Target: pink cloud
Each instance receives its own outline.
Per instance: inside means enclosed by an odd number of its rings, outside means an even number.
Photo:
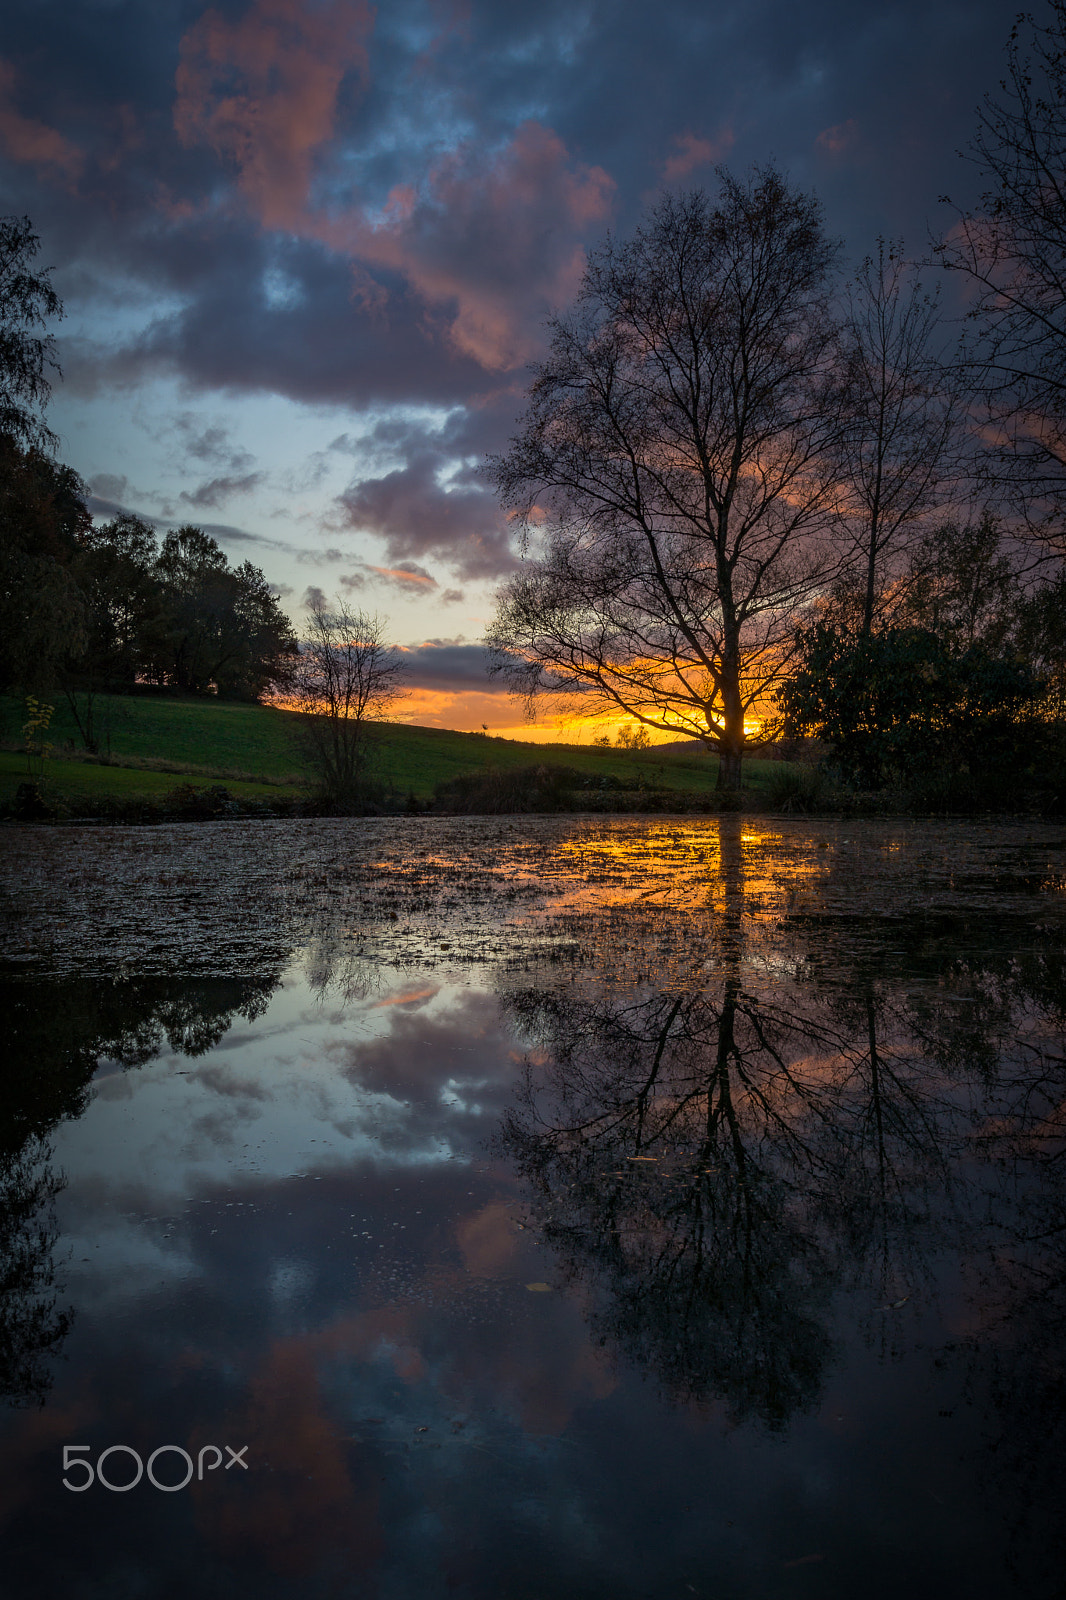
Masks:
[[[13,104],[15,73],[11,64],[0,61],[0,141],[12,160],[33,166],[39,171],[51,169],[60,172],[70,181],[81,173],[84,162],[83,152],[56,130],[42,122],[22,115]]]
[[[425,329],[489,371],[508,371],[534,354],[544,314],[574,297],[586,262],[580,235],[607,216],[616,185],[602,168],[573,161],[558,134],[534,121],[522,123],[503,147],[491,152],[470,141],[445,152],[420,179],[397,186],[374,217],[356,202],[346,211],[328,213],[314,202],[314,179],[336,136],[342,86],[351,75],[364,85],[369,75],[366,43],[374,17],[364,0],[334,0],[312,11],[297,0],[257,0],[235,22],[210,9],[182,37],[173,122],[184,144],[207,143],[236,173],[237,188],[262,226],[316,239],[352,261],[352,300],[377,318],[386,315],[385,290],[370,274],[379,268],[400,273],[429,310]]]
[[[663,168],[663,179],[668,182],[677,181],[698,167],[712,164],[721,160],[733,145],[734,135],[731,128],[723,128],[712,140],[701,138],[690,132],[685,132],[675,137],[674,144],[678,149],[666,159]]]
[[[854,119],[849,119],[844,122],[826,128],[817,136],[816,143],[823,149],[833,154],[839,154],[854,143],[858,134],[858,125]]]
[[[424,299],[445,314],[448,338],[459,354],[470,356],[488,370],[505,370],[528,358],[534,345],[527,322],[530,298],[535,298],[540,313],[572,298],[584,270],[585,254],[575,235],[607,215],[616,185],[604,169],[572,162],[563,142],[554,131],[530,120],[519,127],[507,146],[489,157],[469,144],[450,152],[433,168],[421,193],[398,189],[380,224],[356,242],[362,257],[400,270]]]
[[[239,187],[264,226],[300,231],[305,223],[316,153],[332,139],[342,81],[353,72],[363,84],[368,78],[367,42],[374,16],[365,0],[336,0],[312,10],[297,0],[255,0],[243,17],[233,21],[210,9],[182,37],[176,80],[175,127],[184,144],[204,142],[237,168]]]

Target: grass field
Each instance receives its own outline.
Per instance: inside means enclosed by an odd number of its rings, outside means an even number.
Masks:
[[[210,778],[201,779],[148,770],[50,758],[46,763],[44,778],[47,791],[72,801],[80,797],[94,801],[110,797],[120,801],[141,800],[160,801],[182,784],[206,785],[214,781]],[[27,780],[26,757],[17,753],[0,750],[0,800],[11,799],[20,784]],[[290,797],[299,792],[292,787],[253,782],[227,780],[226,787],[235,797],[260,800]]]
[[[49,733],[54,750],[46,765],[46,780],[58,793],[158,797],[182,782],[223,782],[236,795],[259,797],[297,794],[312,781],[299,751],[300,715],[265,706],[156,696],[101,696],[97,703],[96,717],[101,752],[108,754],[109,765],[84,760],[78,728],[63,698],[57,695]],[[428,799],[439,783],[490,767],[508,770],[542,763],[570,766],[585,774],[631,782],[642,776],[646,786],[698,793],[713,788],[717,773],[716,759],[684,746],[629,752],[563,744],[536,744],[424,727],[390,724],[373,729],[377,752],[377,777],[396,793]],[[9,798],[26,775],[26,757],[19,753],[25,702],[0,696],[0,800]],[[764,787],[777,764],[752,760],[745,765],[745,784],[755,790]]]

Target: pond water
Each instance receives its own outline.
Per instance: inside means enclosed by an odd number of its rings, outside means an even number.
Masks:
[[[4,1596],[554,1600],[558,1597],[1055,1597],[1066,1569],[1066,835],[1052,827],[725,818],[387,819],[123,829],[7,829],[0,837],[5,1053],[0,1098],[0,1543]]]

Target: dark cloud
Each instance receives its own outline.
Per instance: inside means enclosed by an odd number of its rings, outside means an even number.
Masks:
[[[300,550],[297,554],[297,559],[300,563],[315,566],[330,565],[353,560],[352,552],[343,550],[334,546],[327,546]]]
[[[110,521],[120,516],[129,515],[136,515],[150,526],[156,528],[162,525],[157,518],[138,512],[131,512],[127,506],[119,502],[90,493],[84,502],[93,517]]]
[[[181,491],[180,500],[198,508],[214,508],[235,494],[250,492],[265,480],[266,473],[259,471],[236,476],[223,476],[214,478],[201,484],[193,491]]]
[[[458,692],[474,689],[489,692],[500,684],[488,678],[488,654],[482,645],[443,640],[431,640],[419,645],[403,648],[402,653],[405,664],[405,682],[410,686]]]
[[[225,465],[234,471],[253,465],[254,459],[249,452],[231,443],[229,430],[218,424],[206,424],[194,413],[186,412],[169,419],[168,427],[180,441],[186,455],[202,462]]]
[[[418,1001],[432,999],[432,985],[425,985],[425,995],[403,990],[385,999],[390,1011],[391,1028],[383,1037],[350,1047],[344,1074],[354,1084],[406,1100],[408,1108],[408,1141],[414,1144],[439,1132],[441,1083],[444,1078],[461,1099],[478,1103],[478,1113],[452,1111],[457,1120],[468,1115],[475,1131],[506,1106],[512,1095],[508,1045],[495,996],[473,992],[460,997],[446,1010],[427,1014]]]
[[[120,516],[133,515],[153,529],[167,531],[175,526],[175,519],[170,516],[160,516],[131,505],[91,493],[86,499],[86,505],[93,517],[110,521]],[[242,545],[254,544],[269,550],[290,549],[281,541],[273,540],[233,525],[202,522],[196,524],[223,545],[232,544]]]
[[[338,499],[352,530],[375,533],[385,540],[387,552],[393,563],[429,556],[447,561],[463,579],[495,578],[514,568],[515,563],[507,521],[489,487],[468,471],[458,472],[447,485],[440,483],[441,453],[426,450],[414,456],[406,466],[377,478],[367,478],[354,484]]]
[[[586,252],[611,227],[627,233],[661,185],[713,184],[716,160],[741,168],[772,158],[824,200],[830,227],[859,255],[881,234],[903,235],[920,254],[940,222],[937,194],[971,202],[981,176],[958,160],[983,92],[996,90],[1010,20],[998,0],[898,0],[891,6],[857,7],[842,0],[738,0],[574,5],[550,0],[535,8],[485,0],[457,27],[448,10],[406,0],[373,11],[355,0],[185,0],[175,6],[69,0],[8,0],[0,27],[0,175],[8,209],[32,215],[72,317],[58,330],[69,395],[166,376],[239,407],[242,395],[276,394],[315,406],[344,407],[357,421],[326,424],[334,453],[351,455],[358,472],[336,506],[338,527],[381,536],[390,569],[441,563],[464,579],[496,578],[514,565],[507,527],[475,466],[481,455],[506,447],[548,312],[573,298]],[[193,407],[173,419],[173,446],[192,469],[183,503],[208,508],[259,484],[255,460]],[[126,498],[111,473],[93,492],[110,515]],[[423,421],[381,415],[420,409]],[[432,409],[449,414],[443,426],[424,419]]]
[[[89,485],[94,497],[102,497],[102,502],[117,503],[122,501],[128,486],[128,481],[125,476],[106,473],[100,473],[93,476],[89,481]]]
[[[256,544],[268,549],[278,550],[291,548],[282,541],[274,540],[233,525],[201,522],[196,525],[223,544]]]

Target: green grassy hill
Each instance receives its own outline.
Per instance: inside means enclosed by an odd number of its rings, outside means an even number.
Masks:
[[[157,797],[183,780],[224,782],[235,795],[297,794],[311,782],[299,748],[300,715],[265,706],[159,696],[100,696],[95,717],[101,754],[108,765],[85,760],[77,726],[63,698],[57,694],[49,736],[54,748],[48,765],[48,780],[59,792]],[[593,776],[609,776],[630,782],[642,775],[646,786],[692,792],[714,788],[717,760],[683,745],[629,752],[565,744],[538,744],[403,724],[375,727],[379,778],[398,793],[428,799],[438,784],[489,767],[507,770],[543,763],[566,765]],[[0,696],[0,799],[7,799],[26,775],[25,757],[20,754],[24,701]],[[745,784],[761,789],[775,763],[752,761],[745,766]]]

